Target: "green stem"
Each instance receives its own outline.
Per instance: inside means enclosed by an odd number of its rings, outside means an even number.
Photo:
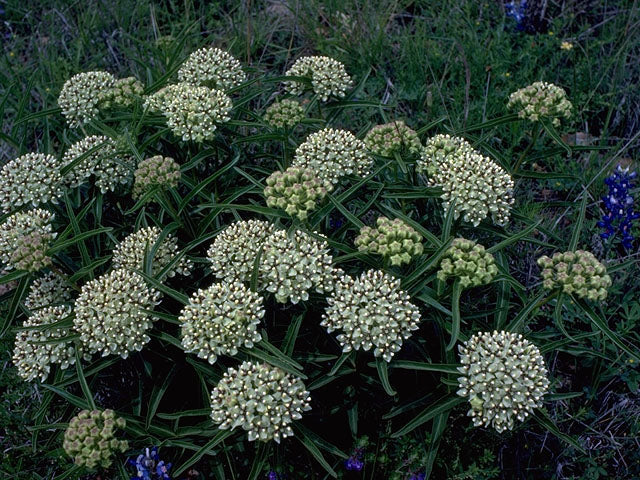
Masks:
[[[539,137],[541,130],[541,125],[538,122],[534,128],[532,136],[532,140],[528,147],[524,150],[518,159],[512,170],[512,175],[516,174],[525,157],[528,155],[535,145],[536,142]]]

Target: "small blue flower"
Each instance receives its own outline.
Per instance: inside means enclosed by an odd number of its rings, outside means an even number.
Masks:
[[[144,454],[140,454],[135,461],[130,458],[127,462],[128,464],[136,468],[136,476],[131,478],[131,480],[171,480],[168,472],[171,467],[172,463],[166,463],[159,459],[157,446],[150,449],[146,448]]]
[[[605,230],[600,235],[604,240],[620,234],[621,239],[621,243],[625,249],[631,249],[634,238],[632,234],[633,223],[636,219],[640,218],[640,214],[634,212],[634,200],[629,190],[635,187],[635,184],[631,181],[637,177],[637,171],[630,172],[628,167],[623,169],[619,164],[614,173],[609,177],[604,180],[609,190],[607,195],[602,198],[605,210],[605,214],[596,225]]]
[[[524,30],[524,21],[526,17],[527,5],[527,0],[521,0],[517,1],[515,0],[511,0],[505,4],[505,12],[507,16],[512,18],[516,20],[518,30]]]
[[[361,471],[364,466],[363,456],[364,458],[364,448],[355,448],[353,453],[345,462],[345,466],[346,470],[353,471]]]

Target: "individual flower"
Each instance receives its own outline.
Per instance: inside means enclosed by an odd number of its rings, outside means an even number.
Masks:
[[[0,171],[0,206],[6,213],[23,205],[37,206],[52,201],[57,201],[63,194],[59,161],[52,155],[36,153],[28,153],[6,163]]]
[[[410,128],[401,120],[396,120],[386,124],[374,126],[366,135],[364,141],[368,149],[374,154],[386,157],[393,157],[396,153],[401,155],[406,154],[410,156],[418,156],[422,146],[419,138],[416,132]]]
[[[326,128],[308,136],[305,142],[300,145],[296,150],[292,166],[306,168],[314,171],[317,176],[324,181],[336,184],[340,178],[346,175],[352,175],[365,176],[369,174],[373,164],[373,158],[368,154],[365,144],[354,136],[351,132],[329,128]]]
[[[334,270],[331,264],[333,260],[329,252],[329,247],[326,241],[299,230],[289,233],[284,230],[277,230],[265,240],[258,275],[260,287],[274,294],[277,302],[284,303],[289,301],[295,304],[309,299],[309,292],[313,287],[319,293],[323,293],[333,290]]]
[[[150,253],[160,238],[162,231],[158,226],[142,228],[124,238],[116,247],[113,252],[113,264],[115,268],[123,268],[131,270],[144,270],[144,263],[146,255]],[[152,259],[152,270],[151,275],[155,277],[166,267],[171,264],[179,254],[179,250],[176,237],[169,233],[162,240],[159,244]],[[189,275],[193,267],[193,263],[184,256],[166,271],[162,278],[172,277],[178,274]]]
[[[137,99],[141,98],[144,92],[144,85],[136,77],[128,77],[116,80],[111,88],[100,93],[99,98],[99,108],[128,107],[134,104]]]
[[[116,78],[108,72],[100,71],[92,71],[74,75],[64,83],[58,99],[58,104],[71,127],[79,127],[87,123],[96,117],[98,113],[98,106],[102,95],[113,87]]]
[[[337,60],[324,56],[307,56],[298,59],[285,74],[285,76],[291,76],[306,77],[310,78],[313,91],[321,101],[327,101],[331,96],[341,98],[346,95],[346,90],[351,88],[352,81],[343,64]],[[306,83],[295,81],[285,81],[285,88],[288,93],[295,95],[301,95],[306,88]]]
[[[99,352],[104,356],[114,353],[126,359],[131,351],[139,351],[150,339],[147,333],[156,317],[147,312],[159,303],[160,293],[146,284],[143,278],[137,273],[121,268],[112,271],[86,283],[75,302],[75,314],[74,323],[75,329],[80,335],[80,340],[90,354]]]
[[[355,244],[360,251],[368,252],[380,255],[386,259],[390,260],[392,265],[401,265],[405,263],[409,264],[412,258],[423,253],[423,247],[421,241],[421,235],[414,229],[400,219],[391,220],[386,217],[379,217],[376,222],[377,226],[374,228],[365,226],[360,229],[360,233],[355,240]]]
[[[582,250],[577,250],[573,252],[555,253],[552,257],[544,256],[540,257],[537,262],[542,269],[541,275],[543,280],[543,288],[550,290],[560,288],[562,292],[591,300],[604,300],[607,296],[607,291],[612,283],[604,265],[590,252]]]
[[[200,289],[194,293],[188,305],[184,307],[179,318],[182,323],[182,345],[187,353],[196,353],[199,358],[205,359],[211,364],[215,363],[218,355],[236,356],[239,347],[243,346],[249,348],[261,340],[261,335],[257,331],[257,326],[264,315],[263,300],[261,296],[250,290],[241,283],[228,283],[223,281],[204,289]]]
[[[27,296],[24,301],[24,305],[27,309],[32,310],[58,303],[62,303],[70,300],[72,295],[72,289],[69,285],[59,274],[53,272],[49,272],[34,280],[29,289]]]
[[[71,335],[71,328],[49,328],[48,326],[62,320],[72,314],[69,306],[53,306],[42,308],[32,313],[24,322],[23,327],[29,329],[17,331],[13,356],[13,362],[17,369],[18,375],[28,382],[37,379],[45,382],[53,365],[58,363],[63,370],[75,363],[75,348],[72,340],[62,340]]]
[[[269,222],[260,220],[249,220],[245,221],[236,221],[217,234],[207,253],[207,257],[211,263],[213,275],[217,278],[226,280],[230,282],[236,281],[245,282],[251,279],[257,255],[264,246],[266,239],[277,230],[274,225]]]
[[[437,276],[438,279],[444,282],[450,277],[458,279],[462,288],[468,288],[488,284],[494,279],[498,272],[493,255],[485,250],[485,247],[472,240],[461,238],[455,238],[452,243],[443,256]]]
[[[344,461],[345,465],[345,469],[349,471],[362,471],[364,464],[364,455],[365,449],[362,447],[356,447],[350,457]]]
[[[264,193],[268,207],[279,208],[285,211],[288,215],[297,217],[301,220],[306,220],[310,212],[314,210],[332,188],[332,185],[321,180],[311,170],[300,167],[290,167],[283,172],[277,170],[267,178]]]
[[[544,82],[536,82],[526,87],[520,89],[510,95],[507,107],[518,111],[518,116],[535,122],[541,119],[549,119],[555,127],[560,125],[560,119],[563,117],[569,118],[571,116],[572,104],[568,99],[565,90],[560,87],[550,83]]]
[[[409,338],[413,331],[417,330],[420,319],[419,309],[411,303],[409,295],[399,287],[401,281],[379,270],[370,270],[355,278],[343,275],[335,284],[333,293],[327,298],[328,306],[325,310],[321,324],[330,333],[337,330],[342,331],[336,338],[346,352],[360,349],[367,351],[374,347],[374,357],[382,357],[385,361],[390,362],[395,353],[401,349],[403,341]]]
[[[50,245],[56,235],[52,230],[52,222],[54,215],[46,210],[38,209],[18,212],[8,217],[0,226],[0,261],[13,269],[35,272],[51,264],[51,259],[47,253]]]
[[[471,407],[467,415],[472,417],[474,426],[490,426],[500,433],[507,429],[512,430],[516,420],[522,421],[537,408],[541,407],[543,398],[549,388],[548,373],[543,358],[538,348],[519,334],[503,331],[477,333],[459,347],[461,365],[458,369],[462,376],[458,378],[459,386],[458,395],[468,398]]]
[[[276,128],[292,128],[302,121],[305,117],[305,111],[298,101],[288,99],[284,99],[273,103],[273,104],[268,107],[264,115],[264,121],[269,125]]]
[[[150,449],[146,447],[145,452],[137,456],[136,460],[128,459],[127,464],[135,468],[136,470],[136,476],[130,480],[135,480],[139,479],[144,480],[171,480],[169,474],[172,464],[160,460],[157,447],[153,447]]]
[[[569,51],[573,49],[574,47],[573,43],[568,41],[563,41],[560,46],[560,49],[563,50]]]
[[[180,166],[173,158],[156,155],[140,162],[134,173],[134,184],[132,194],[135,199],[139,199],[151,191],[162,191],[177,187],[179,183],[181,176]],[[152,201],[151,198],[146,201]]]
[[[447,212],[454,201],[454,219],[462,216],[463,220],[477,226],[484,219],[490,215],[495,223],[503,225],[508,222],[514,198],[513,194],[514,182],[508,173],[499,165],[490,159],[473,150],[469,144],[462,139],[439,134],[427,142],[417,163],[417,172],[428,175],[428,185],[442,187],[443,211]]]
[[[636,186],[633,180],[638,176],[636,171],[629,172],[629,166],[623,169],[619,164],[615,171],[611,176],[607,177],[604,181],[608,188],[608,195],[602,198],[606,212],[597,225],[605,230],[600,235],[604,240],[620,234],[622,246],[626,249],[631,249],[634,238],[632,232],[635,220],[640,219],[640,213],[634,212],[634,199],[630,192]]]
[[[126,423],[124,419],[116,416],[113,410],[108,409],[103,411],[97,410],[83,410],[72,418],[64,434],[63,447],[67,455],[73,458],[75,464],[92,469],[99,467],[107,468],[112,464],[115,454],[128,450],[128,442],[124,440],[119,440],[116,435],[118,429],[124,429]]]
[[[290,423],[301,418],[302,413],[311,409],[309,393],[301,379],[265,363],[253,363],[245,360],[237,369],[229,367],[211,394],[212,420],[223,430],[240,427],[248,432],[248,441],[265,441],[274,440],[279,444],[281,439],[294,435]]]
[[[223,91],[227,91],[243,83],[246,79],[246,75],[243,71],[240,62],[228,53],[217,48],[208,47],[204,47],[193,52],[182,65],[178,72],[178,77],[179,81],[195,85],[204,86]]]

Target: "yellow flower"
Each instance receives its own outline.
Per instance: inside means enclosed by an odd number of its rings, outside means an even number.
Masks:
[[[563,41],[561,44],[560,48],[563,50],[567,50],[568,51],[572,50],[574,46],[573,45],[572,43],[567,41]]]

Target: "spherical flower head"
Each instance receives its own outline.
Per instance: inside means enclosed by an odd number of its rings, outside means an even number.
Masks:
[[[99,102],[100,108],[128,107],[134,104],[136,100],[140,99],[144,92],[144,84],[134,77],[127,77],[125,78],[116,80],[111,88],[100,93]]]
[[[135,199],[139,199],[149,192],[154,191],[162,191],[177,187],[181,177],[180,165],[172,158],[158,155],[146,159],[140,162],[134,173],[134,184],[132,194]],[[147,201],[153,201],[150,197]]]
[[[309,298],[309,292],[313,287],[319,293],[324,293],[332,290],[334,279],[332,263],[333,259],[329,253],[328,243],[300,230],[289,233],[283,230],[278,230],[269,236],[265,242],[258,274],[260,288],[274,294],[277,302],[283,303],[290,302],[296,304]]]
[[[264,193],[268,207],[283,209],[288,215],[297,217],[301,220],[306,220],[310,212],[314,210],[332,188],[332,184],[325,182],[317,177],[312,170],[300,167],[289,167],[285,172],[276,171],[267,178]]]
[[[240,62],[228,53],[220,49],[211,47],[204,47],[193,52],[187,59],[180,68],[178,72],[178,77],[179,81],[195,85],[204,86],[223,91],[227,91],[237,86],[246,81],[246,75],[243,71]]]
[[[413,157],[417,157],[420,153],[422,146],[419,138],[416,132],[399,119],[389,123],[373,127],[367,134],[364,141],[369,151],[377,155],[387,157],[392,157],[396,154],[402,155],[404,154]]]
[[[336,337],[345,352],[361,349],[367,351],[374,347],[374,355],[390,362],[395,353],[401,349],[403,341],[409,338],[412,332],[418,329],[420,318],[419,309],[411,303],[409,295],[399,287],[401,281],[380,270],[370,270],[355,278],[344,275],[335,284],[333,294],[327,298],[328,306],[325,311],[321,325],[326,327],[329,333],[339,329],[341,333]]]
[[[115,77],[108,72],[100,71],[92,71],[74,75],[64,83],[58,99],[58,103],[71,128],[79,127],[87,123],[96,117],[98,113],[98,106],[100,101],[101,95],[110,90],[113,86],[115,82]]]
[[[500,433],[507,429],[512,430],[516,420],[522,421],[537,408],[541,407],[543,398],[549,388],[548,373],[543,358],[537,347],[518,334],[504,331],[476,333],[459,348],[461,367],[457,368],[462,375],[458,378],[459,386],[458,395],[469,399],[471,407],[467,415],[472,417],[474,426],[490,426]]]
[[[314,171],[321,180],[335,184],[345,175],[352,175],[365,176],[369,174],[373,164],[373,159],[368,153],[364,142],[356,138],[351,132],[329,128],[326,128],[308,136],[305,142],[300,145],[296,150],[292,166],[306,168]]]
[[[555,127],[560,125],[560,119],[563,117],[569,118],[571,115],[572,105],[568,98],[564,89],[551,83],[537,81],[526,87],[520,89],[510,95],[508,104],[508,108],[517,110],[519,118],[524,118],[534,122],[543,119],[549,119]]]
[[[182,345],[187,353],[196,353],[198,357],[205,359],[211,364],[215,363],[218,355],[236,355],[239,347],[243,346],[249,349],[261,340],[261,335],[257,331],[257,326],[264,315],[263,301],[262,297],[239,282],[229,283],[223,281],[207,288],[198,290],[191,298],[189,304],[182,311],[179,319],[182,323]]]
[[[382,256],[393,264],[397,266],[410,263],[412,258],[423,253],[422,239],[420,234],[414,229],[400,219],[391,220],[386,217],[379,217],[375,228],[365,226],[361,228],[359,236],[355,240],[355,244],[360,251],[374,253]]]
[[[451,136],[447,134],[438,134],[428,139],[421,152],[420,157],[416,164],[416,172],[430,176],[437,174],[442,164],[447,157],[452,156],[463,156],[468,153],[473,153],[474,149],[466,140],[460,137]]]
[[[17,367],[18,375],[28,382],[37,379],[45,382],[53,365],[58,363],[63,370],[75,363],[75,350],[73,341],[61,341],[55,344],[54,341],[71,336],[70,328],[40,328],[57,322],[72,314],[69,306],[52,306],[42,308],[34,312],[25,321],[23,326],[29,330],[19,330],[16,335],[13,357],[13,363]]]
[[[150,339],[147,333],[156,317],[143,310],[152,310],[159,303],[160,293],[148,286],[139,274],[120,268],[112,271],[86,283],[75,302],[75,314],[74,325],[82,343],[90,354],[99,352],[104,356],[115,354],[127,359],[129,352],[141,350]]]
[[[162,232],[158,226],[142,228],[124,238],[113,251],[113,264],[115,268],[123,268],[131,270],[144,270],[145,257],[150,253],[158,241]],[[152,276],[157,277],[163,269],[173,262],[179,252],[176,237],[169,233],[163,238],[155,252],[152,261]],[[189,275],[193,267],[193,263],[183,256],[177,263],[164,273],[161,279],[175,276],[176,274]]]
[[[264,117],[264,121],[269,125],[276,128],[287,129],[293,128],[305,118],[305,111],[298,101],[288,99],[284,99],[276,102],[269,106],[266,111]]]
[[[601,301],[607,298],[608,289],[612,284],[611,277],[607,274],[606,267],[590,252],[579,249],[574,252],[555,253],[552,257],[544,256],[538,259],[538,264],[542,269],[541,275],[543,280],[543,287],[550,290],[560,289],[567,294],[572,294],[578,297],[596,301]]]
[[[49,272],[34,280],[29,289],[27,296],[24,301],[24,305],[28,310],[33,310],[55,304],[67,302],[71,299],[73,290],[61,276],[53,272]]]
[[[18,212],[8,217],[0,226],[0,261],[12,268],[34,272],[39,270],[51,264],[51,259],[47,254],[50,244],[56,235],[52,230],[52,222],[54,215],[46,210],[38,209]]]
[[[59,161],[52,155],[36,153],[28,153],[6,163],[0,172],[0,206],[4,212],[8,212],[24,205],[37,206],[52,201],[57,202],[63,193]]]
[[[452,243],[443,256],[441,261],[440,268],[437,274],[437,278],[443,282],[452,277],[458,280],[463,288],[473,287],[488,284],[494,279],[498,272],[493,255],[485,250],[485,247],[479,244],[474,241],[462,238],[455,238]]]
[[[267,238],[276,231],[275,226],[267,221],[257,220],[250,220],[246,221],[236,221],[217,234],[207,253],[208,258],[211,263],[212,272],[215,277],[230,282],[238,281],[245,282],[250,280],[253,272],[254,266],[258,252],[262,249]]]
[[[311,79],[312,90],[318,97],[322,101],[327,101],[331,96],[341,98],[346,95],[346,90],[351,88],[352,82],[351,78],[346,71],[345,66],[340,62],[334,59],[324,56],[306,56],[297,60],[285,74],[285,76],[290,76],[307,77]],[[301,95],[306,90],[306,84],[302,82],[292,81],[285,81],[285,90],[294,95]]]
[[[274,440],[279,444],[281,439],[294,435],[290,423],[303,417],[301,413],[310,410],[310,395],[301,379],[265,363],[253,363],[245,360],[237,369],[229,368],[211,394],[212,420],[222,430],[240,428],[248,432],[249,441],[259,440],[265,442]]]
[[[63,447],[68,456],[73,458],[75,464],[92,469],[99,467],[107,468],[112,464],[114,455],[126,451],[129,443],[125,440],[119,440],[116,436],[117,431],[124,428],[126,424],[125,420],[116,416],[112,410],[92,410],[83,410],[71,420],[64,434]]]
[[[115,191],[117,187],[130,182],[134,161],[130,155],[121,153],[115,140],[105,136],[91,135],[73,144],[63,156],[62,165],[66,167],[72,166],[64,177],[64,183],[70,187],[77,187],[87,182],[94,175],[95,184],[102,192]]]

